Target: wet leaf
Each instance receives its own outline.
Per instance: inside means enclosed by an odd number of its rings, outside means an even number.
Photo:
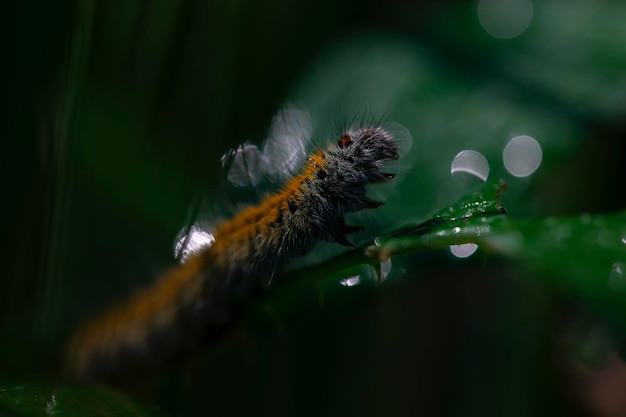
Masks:
[[[550,277],[554,283],[569,291],[575,292],[600,308],[607,310],[617,317],[624,316],[626,306],[623,302],[626,291],[626,212],[604,215],[584,215],[569,217],[549,217],[524,220],[511,218],[497,212],[501,205],[493,185],[487,187],[485,192],[477,193],[451,206],[449,216],[444,216],[446,209],[439,213],[431,220],[411,228],[405,228],[377,239],[377,245],[372,245],[365,250],[368,254],[383,260],[395,255],[470,243],[476,244],[488,251],[518,262],[541,277]]]

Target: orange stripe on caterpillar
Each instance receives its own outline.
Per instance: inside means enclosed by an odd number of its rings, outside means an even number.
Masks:
[[[159,327],[171,324],[181,305],[191,305],[196,300],[201,300],[201,275],[206,256],[197,256],[184,265],[174,268],[165,273],[160,280],[151,287],[139,293],[97,318],[79,327],[68,347],[66,360],[67,370],[72,374],[79,376],[108,373],[111,359],[121,354],[125,349],[141,355],[150,350],[148,333]]]
[[[275,271],[290,259],[310,251],[316,242],[323,239],[351,246],[345,235],[359,229],[345,224],[344,214],[367,208],[375,208],[384,204],[366,197],[366,185],[391,180],[395,175],[380,171],[382,164],[399,158],[397,138],[392,132],[381,127],[366,127],[346,129],[341,135],[338,143],[311,155],[301,173],[293,178],[278,192],[268,197],[259,205],[245,209],[233,218],[224,222],[215,231],[213,245],[202,250],[182,265],[166,272],[157,283],[79,329],[70,345],[67,358],[69,371],[78,376],[97,376],[116,371],[122,364],[134,366],[154,360],[195,345],[205,333],[217,330],[233,323],[243,301],[255,287],[271,280]]]

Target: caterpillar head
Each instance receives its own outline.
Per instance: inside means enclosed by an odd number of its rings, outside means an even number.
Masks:
[[[354,152],[358,152],[359,148],[363,151],[369,151],[378,159],[396,159],[399,157],[397,144],[394,136],[392,132],[381,127],[365,127],[356,129],[352,128],[343,132],[338,142],[338,146],[343,149],[350,149]]]
[[[322,202],[315,211],[316,220],[321,224],[325,239],[347,245],[351,244],[344,236],[360,229],[345,224],[343,214],[383,206],[383,202],[372,199],[367,196],[367,185],[389,181],[394,178],[395,174],[387,172],[384,168],[385,163],[397,160],[402,156],[406,143],[410,144],[410,136],[405,128],[393,130],[386,127],[362,127],[346,129],[339,136],[338,141],[325,152],[317,153],[309,162],[311,171],[307,173],[310,178],[316,178],[306,186],[316,198]]]
[[[344,131],[339,139],[334,153],[339,160],[338,166],[346,175],[346,180],[351,183],[364,185],[370,183],[383,182],[394,178],[396,174],[381,172],[380,167],[384,162],[397,160],[400,156],[401,143],[393,131],[382,127],[363,127],[361,128],[351,128]]]

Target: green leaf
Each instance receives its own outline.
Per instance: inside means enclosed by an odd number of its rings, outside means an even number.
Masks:
[[[575,292],[615,318],[626,317],[626,304],[623,299],[626,294],[626,212],[593,216],[586,214],[580,216],[559,218],[551,217],[523,220],[513,219],[498,212],[503,209],[498,200],[500,190],[491,184],[485,190],[460,201],[449,208],[449,216],[444,210],[428,221],[411,228],[405,228],[377,239],[376,244],[368,247],[365,253],[381,260],[394,256],[418,251],[471,243],[476,244],[487,250],[518,262],[528,269],[537,271],[541,277],[550,277],[554,283],[567,290]]]
[[[607,215],[584,215],[572,217],[548,217],[532,219],[514,219],[504,214],[505,210],[500,198],[502,193],[508,186],[501,181],[488,184],[478,191],[465,196],[434,214],[430,219],[415,225],[406,225],[390,233],[377,237],[374,243],[336,257],[329,261],[290,274],[286,288],[296,283],[331,281],[334,288],[338,279],[361,273],[367,275],[371,269],[363,268],[364,264],[372,265],[380,271],[381,263],[392,257],[428,250],[446,248],[452,245],[475,244],[489,252],[511,260],[525,267],[533,277],[549,281],[565,290],[576,294],[600,310],[626,324],[626,305],[623,300],[626,293],[626,212]],[[275,307],[289,302],[288,297],[274,296],[268,301]]]
[[[141,404],[127,396],[112,390],[96,386],[80,385],[58,385],[53,382],[37,381],[5,381],[0,381],[0,411],[20,416],[47,416],[54,415],[63,417],[78,416],[109,417],[161,417],[165,414],[153,408]]]
[[[502,181],[486,184],[483,188],[462,197],[457,201],[436,212],[430,219],[417,224],[408,224],[388,234],[376,238],[373,245],[363,246],[308,267],[298,268],[286,271],[277,281],[281,284],[273,290],[271,297],[263,301],[261,309],[275,316],[277,310],[294,310],[301,301],[294,295],[293,286],[305,286],[314,284],[316,297],[323,303],[324,298],[337,295],[337,282],[352,277],[360,276],[364,282],[379,283],[386,273],[384,263],[389,257],[427,249],[434,249],[453,244],[463,243],[456,229],[459,222],[473,218],[500,217],[505,211],[499,196],[509,187]],[[443,235],[452,235],[446,240],[442,240]]]
[[[389,249],[393,247],[393,241],[402,243],[404,238],[416,237],[425,235],[435,229],[441,229],[446,230],[450,224],[476,216],[504,214],[505,210],[500,200],[500,195],[509,187],[501,181],[498,183],[486,185],[482,190],[470,194],[462,198],[453,204],[437,212],[434,217],[414,227],[406,226],[399,230],[375,239],[378,246],[383,246]],[[368,249],[368,254],[379,253],[374,249]]]

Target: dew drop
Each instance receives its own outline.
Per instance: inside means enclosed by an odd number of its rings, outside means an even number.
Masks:
[[[379,279],[381,283],[382,282],[386,279],[390,272],[392,268],[392,264],[391,259],[388,259],[380,263],[380,275]]]
[[[348,277],[341,280],[340,279],[340,283],[342,286],[349,287],[355,286],[359,284],[361,280],[361,278],[358,274],[354,276]]]
[[[365,281],[369,281],[374,282],[377,280],[377,273],[375,269],[372,265],[368,264],[362,264],[357,267],[349,269],[348,276],[339,280],[340,285],[347,287],[352,287],[356,286]]]
[[[453,255],[459,258],[466,258],[474,254],[478,247],[478,245],[471,243],[465,243],[467,244],[454,245],[450,245],[450,250]]]

